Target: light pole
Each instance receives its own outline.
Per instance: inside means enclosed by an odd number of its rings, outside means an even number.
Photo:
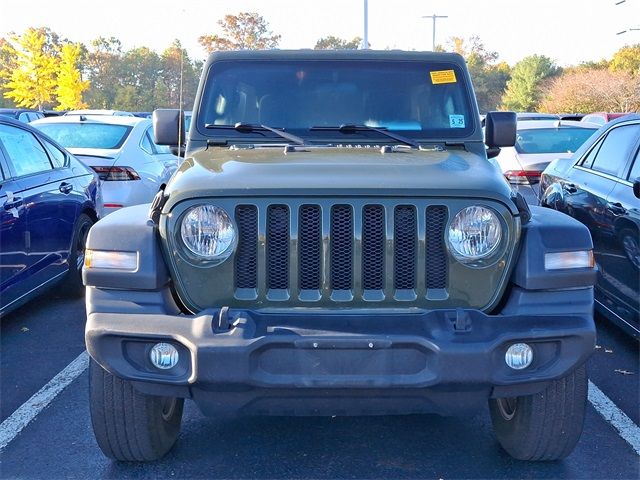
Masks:
[[[369,48],[368,37],[368,0],[364,0],[364,28],[363,43],[362,47],[363,49],[367,49]]]
[[[432,51],[435,51],[436,28],[436,21],[437,19],[448,18],[448,16],[445,16],[433,14],[434,15],[426,16],[422,16],[422,18],[432,18],[433,22],[432,43]]]

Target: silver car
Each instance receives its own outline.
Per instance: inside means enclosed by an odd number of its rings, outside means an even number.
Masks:
[[[153,140],[152,120],[135,117],[114,116],[70,115],[43,119],[33,122],[33,126],[44,132],[66,148],[87,165],[97,172],[101,180],[105,211],[105,215],[123,207],[151,202],[162,183],[166,183],[178,166],[179,158],[171,153],[168,147],[156,145]]]
[[[502,148],[500,154],[495,158],[506,178],[515,190],[521,193],[529,204],[537,205],[539,201],[539,180],[542,172],[550,162],[558,158],[568,158],[598,129],[598,125],[585,122],[557,120],[518,120],[515,146]]]

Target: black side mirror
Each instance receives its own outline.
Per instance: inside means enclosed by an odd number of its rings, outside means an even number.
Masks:
[[[153,112],[152,119],[155,143],[159,145],[177,146],[185,143],[184,112],[178,109],[157,109]]]
[[[633,191],[635,196],[640,199],[640,178],[636,178],[633,184]]]
[[[490,150],[497,147],[501,147],[514,146],[516,139],[516,129],[517,121],[515,112],[503,112],[493,111],[487,113],[485,121],[485,143]]]

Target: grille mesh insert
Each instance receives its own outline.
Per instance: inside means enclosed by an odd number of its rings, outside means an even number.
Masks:
[[[384,289],[385,232],[385,219],[384,208],[380,205],[366,205],[363,209],[362,242],[362,282],[364,290],[373,289]]]
[[[416,214],[414,207],[407,205],[403,205],[395,207],[394,236],[395,241],[394,256],[395,260],[394,267],[394,285],[396,289],[414,289],[416,286],[416,248],[417,233]]]
[[[239,288],[257,288],[257,252],[258,230],[257,208],[252,205],[240,205],[236,207],[235,214],[236,223],[238,227],[238,241],[237,250],[235,258],[235,272],[236,286]]]
[[[334,205],[331,211],[331,288],[335,290],[347,290],[352,288],[352,281],[353,235],[353,216],[351,207],[348,205]]]
[[[446,288],[447,278],[447,256],[444,238],[444,231],[447,220],[447,210],[445,206],[438,205],[436,206],[429,206],[426,211],[426,288],[441,289]]]
[[[299,228],[298,232],[299,244],[299,275],[300,289],[311,289],[320,290],[321,268],[322,238],[321,223],[321,211],[319,206],[315,205],[301,205],[299,212]]]
[[[287,289],[289,285],[289,210],[286,205],[272,205],[268,207],[267,218],[267,245],[266,250],[267,260],[267,289]]]

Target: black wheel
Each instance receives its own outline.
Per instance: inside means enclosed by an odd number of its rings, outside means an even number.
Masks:
[[[95,437],[100,448],[107,457],[121,461],[152,461],[163,457],[173,446],[179,433],[184,403],[184,399],[180,398],[151,396],[142,394],[135,390],[130,382],[121,379],[112,375],[91,359],[89,371],[90,405],[91,418]]]
[[[638,232],[631,229],[622,229],[619,234],[620,241],[624,251],[627,257],[635,268],[640,269],[640,242],[638,238]]]
[[[582,432],[587,398],[588,380],[584,364],[564,378],[554,381],[543,391],[533,395],[510,398],[490,399],[489,404],[492,421],[497,438],[504,450],[516,459],[525,460],[559,460],[570,454],[580,438]]]
[[[79,217],[75,225],[72,240],[69,258],[69,270],[66,277],[63,292],[70,296],[83,296],[85,289],[82,280],[82,268],[84,261],[85,250],[88,233],[94,222],[89,216],[83,213]]]

